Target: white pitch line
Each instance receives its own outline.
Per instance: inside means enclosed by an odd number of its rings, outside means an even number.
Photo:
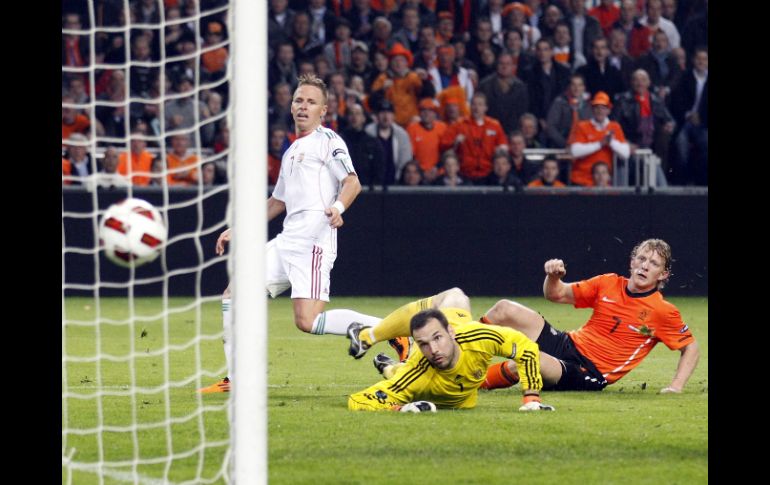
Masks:
[[[133,473],[106,469],[102,469],[101,474],[106,477],[112,478],[119,481],[130,483],[137,483],[145,485],[173,485],[175,483],[139,474],[134,475]],[[85,468],[80,468],[76,471],[99,474],[100,470]],[[138,483],[134,480],[138,478]]]

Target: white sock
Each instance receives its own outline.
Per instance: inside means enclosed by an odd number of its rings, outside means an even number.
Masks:
[[[336,309],[320,313],[313,322],[311,333],[320,335],[325,334],[346,335],[347,329],[351,323],[356,322],[361,323],[365,326],[373,326],[380,322],[381,318],[360,313],[352,310],[344,309]]]
[[[233,377],[233,371],[234,369],[232,361],[233,347],[234,346],[232,337],[233,335],[232,322],[231,299],[222,299],[222,306],[223,336],[224,350],[227,364],[228,376],[232,381]]]

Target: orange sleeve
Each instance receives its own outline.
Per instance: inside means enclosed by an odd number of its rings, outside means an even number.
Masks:
[[[656,326],[656,331],[655,336],[671,350],[677,350],[695,341],[694,337],[689,329],[688,325],[683,322],[679,310],[671,304],[666,303],[666,307],[663,308],[661,314],[661,320],[660,324]]]
[[[593,307],[595,301],[598,296],[602,284],[606,279],[608,275],[599,275],[592,278],[574,283],[571,284],[575,301],[574,306],[577,308],[588,308]]]
[[[455,139],[458,133],[460,122],[456,122],[447,127],[440,139],[440,148],[442,152],[452,147]]]
[[[377,91],[383,88],[384,83],[388,76],[384,73],[382,73],[375,79],[371,86],[370,91],[372,92]]]
[[[127,175],[128,172],[127,163],[128,154],[125,152],[119,154],[119,162],[117,170],[121,175]]]
[[[418,94],[422,87],[422,81],[417,73],[411,72],[408,75],[410,79],[410,86],[416,96]]]
[[[584,125],[584,121],[579,121],[573,128],[570,132],[568,141],[567,142],[568,145],[574,143],[586,143],[587,139],[586,135],[583,129]]]
[[[609,129],[613,130],[614,134],[614,136],[618,141],[622,142],[626,142],[626,138],[625,137],[621,126],[616,122],[612,121],[610,124]]]

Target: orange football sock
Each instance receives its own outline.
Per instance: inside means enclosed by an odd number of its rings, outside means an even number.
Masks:
[[[508,361],[504,361],[492,365],[488,368],[485,380],[480,387],[489,390],[501,388],[507,388],[512,386],[519,382],[518,374],[512,374],[507,368]]]

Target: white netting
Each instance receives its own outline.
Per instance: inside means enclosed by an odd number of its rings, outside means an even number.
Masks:
[[[228,394],[202,395],[194,391],[225,375],[219,296],[227,282],[225,258],[214,255],[214,241],[227,224],[229,132],[231,63],[229,58],[232,11],[228,0],[64,0],[62,10],[62,483],[220,483],[226,480],[229,454]],[[141,267],[126,269],[111,264],[98,249],[98,222],[108,206],[129,196],[149,201],[160,211],[169,230],[168,242],[158,259]]]

